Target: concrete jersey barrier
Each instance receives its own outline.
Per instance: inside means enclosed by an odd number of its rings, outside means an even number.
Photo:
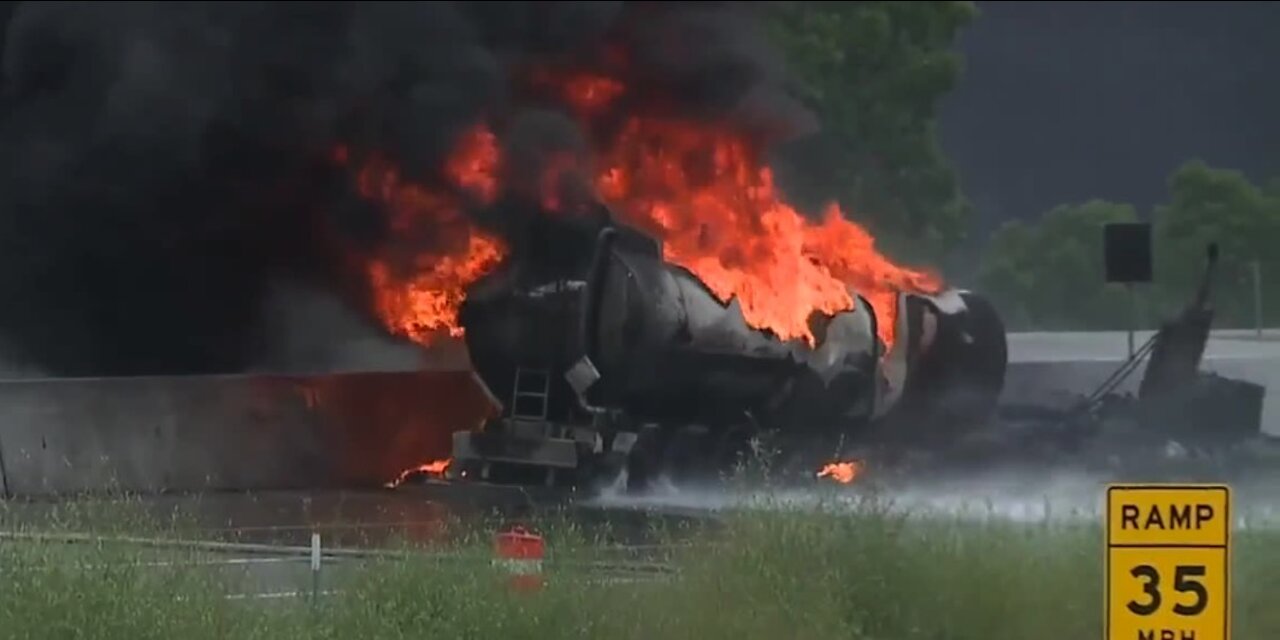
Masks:
[[[498,409],[498,404],[471,371],[465,370],[290,376],[250,375],[19,380],[0,382],[0,473],[7,496],[30,496],[99,491],[109,487],[131,491],[270,490],[376,486],[392,478],[404,468],[449,455],[452,431],[474,427]]]

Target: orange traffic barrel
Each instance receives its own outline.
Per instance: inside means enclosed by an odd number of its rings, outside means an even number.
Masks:
[[[516,526],[507,531],[498,533],[495,537],[495,555],[494,564],[506,570],[510,577],[509,585],[517,591],[539,591],[543,585],[542,572],[542,563],[544,555],[544,541],[541,536],[530,532],[521,526]]]

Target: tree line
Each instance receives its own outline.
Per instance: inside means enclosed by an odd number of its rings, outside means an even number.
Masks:
[[[1203,272],[1207,244],[1218,243],[1220,255],[1212,296],[1218,327],[1251,327],[1256,323],[1255,286],[1260,283],[1262,322],[1270,324],[1280,320],[1280,253],[1268,249],[1280,240],[1280,179],[1259,187],[1238,171],[1215,168],[1197,160],[1184,163],[1169,176],[1167,202],[1156,206],[1145,218],[1153,227],[1154,283],[1136,286],[1131,296],[1123,285],[1105,283],[1103,256],[1103,228],[1106,223],[1139,221],[1140,215],[1132,205],[1100,201],[1054,207],[1035,222],[1007,221],[989,239],[978,270],[977,286],[993,297],[1011,327],[1021,329],[1066,330],[1122,329],[1128,325],[1131,304],[1139,326],[1152,327],[1174,314],[1189,300]]]
[[[1009,221],[987,238],[979,260],[950,261],[967,237],[972,209],[936,139],[938,103],[962,80],[963,59],[953,49],[959,32],[980,15],[971,2],[766,3],[766,24],[798,81],[796,92],[822,123],[822,149],[805,149],[805,154],[821,153],[826,173],[820,179],[811,172],[792,180],[802,193],[806,186],[836,197],[850,215],[869,227],[883,247],[898,259],[942,265],[962,261],[974,266],[947,272],[991,296],[1013,329],[1074,330],[1123,329],[1130,323],[1130,308],[1138,326],[1150,327],[1177,312],[1192,294],[1202,272],[1206,244],[1217,241],[1221,255],[1213,297],[1219,326],[1249,327],[1255,323],[1254,264],[1261,274],[1262,317],[1265,324],[1280,324],[1280,254],[1267,249],[1280,240],[1280,177],[1258,186],[1241,173],[1190,160],[1169,176],[1167,202],[1143,213],[1131,205],[1101,200],[1057,206],[1031,222]],[[1103,227],[1106,223],[1145,220],[1153,224],[1154,283],[1136,286],[1131,297],[1124,287],[1104,282]]]

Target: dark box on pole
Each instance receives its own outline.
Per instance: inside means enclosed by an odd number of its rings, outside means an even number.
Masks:
[[[1152,232],[1150,223],[1135,222],[1133,223],[1109,223],[1104,226],[1104,248],[1105,278],[1108,283],[1150,283],[1153,278],[1152,251]]]

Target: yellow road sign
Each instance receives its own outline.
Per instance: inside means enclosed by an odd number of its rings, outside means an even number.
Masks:
[[[1105,640],[1229,640],[1230,631],[1230,488],[1224,485],[1112,485],[1107,489]]]

